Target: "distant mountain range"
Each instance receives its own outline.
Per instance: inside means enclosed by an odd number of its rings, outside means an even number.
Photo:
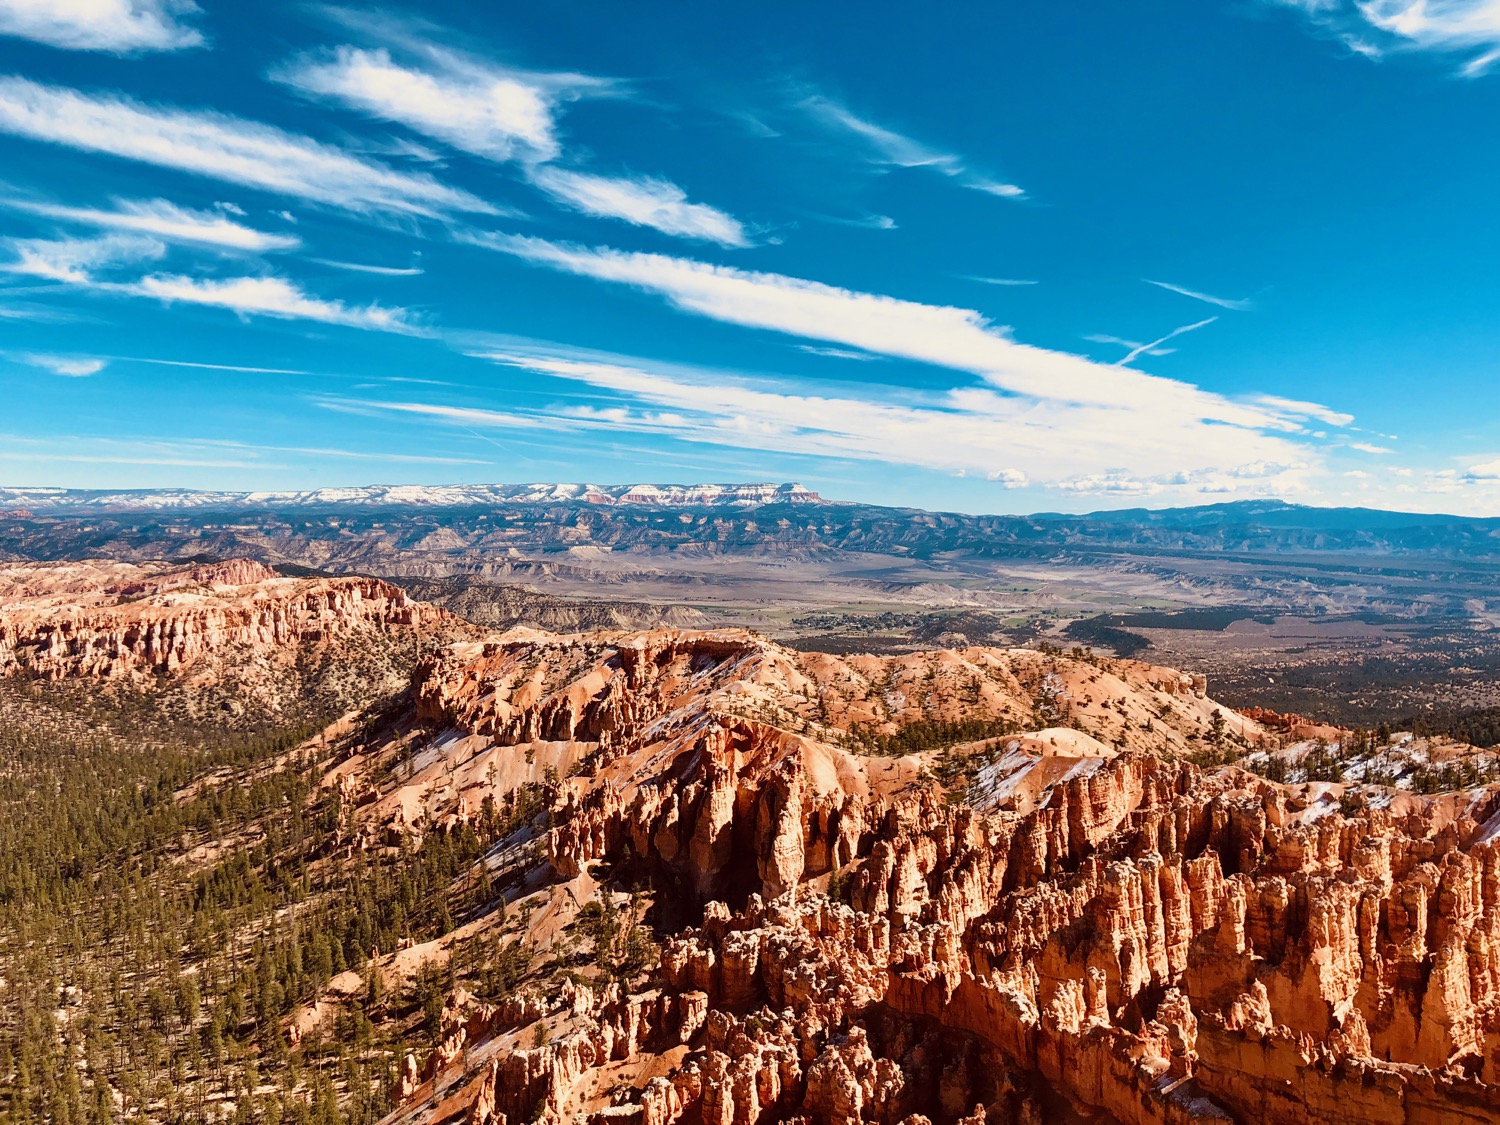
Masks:
[[[22,558],[80,557],[79,552],[159,558],[151,541],[166,539],[175,558],[196,540],[198,552],[347,567],[370,565],[370,558],[339,558],[356,538],[374,536],[383,551],[433,546],[428,537],[441,529],[446,552],[546,551],[592,545],[612,550],[708,547],[718,553],[829,550],[929,558],[958,554],[985,557],[1115,554],[1146,556],[1180,553],[1418,555],[1478,560],[1500,556],[1500,519],[1297,505],[1277,500],[1253,500],[1157,510],[1138,508],[1082,514],[972,515],[828,500],[799,484],[608,485],[539,483],[435,486],[383,485],[303,491],[86,490],[0,487],[0,548]],[[297,539],[324,541],[316,550],[266,550],[265,533],[284,541],[291,521]]]
[[[823,503],[822,497],[798,484],[747,483],[678,485],[601,485],[560,483],[484,484],[436,486],[380,485],[300,491],[205,491],[184,489],[94,490],[51,488],[0,488],[0,509],[22,509],[35,512],[92,511],[213,510],[253,510],[400,507],[433,508],[571,502],[605,506],[638,505],[643,507],[756,506],[772,503]]]
[[[1191,528],[1239,526],[1256,526],[1268,528],[1370,531],[1424,527],[1481,527],[1500,531],[1500,517],[1468,517],[1437,513],[1415,513],[1357,507],[1331,508],[1294,504],[1274,499],[1258,499],[1197,506],[1160,509],[1134,508],[1094,512],[1083,516],[1057,513],[1036,514],[1035,519],[1075,523],[1081,521],[1104,524]]]

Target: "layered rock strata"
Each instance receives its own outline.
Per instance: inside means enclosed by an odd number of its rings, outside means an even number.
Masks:
[[[212,656],[229,653],[289,662],[361,633],[450,629],[456,619],[386,583],[371,578],[289,578],[248,560],[192,567],[149,567],[115,563],[42,565],[26,564],[0,568],[0,675],[20,671],[51,680],[82,678],[140,682],[188,671]]]
[[[590,987],[532,985],[523,1003],[460,1006],[446,1018],[446,1044],[400,1086],[405,1121],[640,1121],[646,1124],[1090,1122],[1477,1123],[1500,1117],[1500,791],[1395,798],[1375,786],[1289,787],[1228,766],[1205,771],[1180,757],[1208,737],[1256,742],[1266,733],[1251,720],[1225,714],[1229,734],[1203,734],[1217,710],[1201,681],[1145,665],[1003,649],[845,659],[791,653],[742,633],[655,633],[633,636],[521,636],[451,648],[421,669],[405,726],[343,763],[331,779],[360,797],[372,826],[399,813],[409,830],[436,830],[525,779],[560,775],[543,876],[576,900],[602,878],[651,886],[662,949],[654,977],[634,994],[602,979]],[[960,731],[959,721],[1013,722],[1015,729],[929,750],[909,732]],[[419,743],[418,768],[381,790],[376,764]],[[872,757],[874,745],[915,753]]]

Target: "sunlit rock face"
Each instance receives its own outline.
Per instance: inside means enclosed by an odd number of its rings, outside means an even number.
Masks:
[[[363,833],[448,831],[490,800],[547,776],[557,782],[544,861],[526,888],[551,887],[546,925],[565,933],[569,911],[619,883],[652,901],[661,953],[654,973],[633,992],[614,982],[533,990],[502,1006],[459,998],[444,1018],[449,1041],[403,1079],[401,1119],[416,1121],[870,1122],[1485,1122],[1500,1116],[1500,792],[1485,788],[1425,797],[1372,785],[1276,785],[1233,766],[1204,769],[1185,760],[1220,713],[1202,679],[1134,662],[994,648],[870,658],[793,653],[745,632],[659,630],[642,634],[513,634],[446,649],[419,668],[407,712],[331,774],[361,809]],[[1278,745],[1275,731],[1223,710],[1223,736],[1244,748]],[[412,769],[393,783],[383,762],[415,752]]]
[[[368,699],[379,693],[377,684],[352,681],[400,672],[399,688],[423,644],[473,633],[473,629],[443,610],[412,599],[400,588],[369,577],[288,578],[252,560],[232,560],[204,565],[136,564],[112,562],[0,565],[0,674],[104,685],[115,691],[155,691],[168,687],[237,707],[292,709],[307,704],[308,674],[335,675],[347,664],[348,699]]]

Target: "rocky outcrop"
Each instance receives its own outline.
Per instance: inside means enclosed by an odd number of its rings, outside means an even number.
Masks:
[[[370,578],[286,578],[253,561],[238,560],[188,568],[147,568],[122,565],[7,567],[0,581],[0,674],[19,671],[50,680],[86,678],[145,683],[156,677],[178,675],[215,656],[234,652],[290,662],[359,633],[449,629],[453,620],[442,611],[413,600],[395,586]]]
[[[1340,793],[1271,783],[1235,767],[1198,768],[1178,752],[1228,737],[1245,752],[1264,736],[1258,723],[1218,711],[1201,679],[1130,662],[984,649],[888,658],[800,656],[740,632],[657,632],[627,637],[522,635],[449,649],[422,668],[413,697],[419,728],[442,733],[403,808],[434,824],[450,801],[462,803],[566,759],[572,775],[556,781],[546,872],[573,897],[605,878],[651,889],[663,946],[655,974],[632,995],[617,983],[538,995],[544,1007],[494,1013],[442,1062],[466,1076],[441,1103],[417,1092],[402,1114],[424,1122],[464,1113],[474,1122],[638,1118],[645,1124],[1038,1122],[1477,1122],[1500,1117],[1500,790],[1421,797],[1351,784]],[[538,1017],[549,1022],[547,1042],[520,1047]],[[375,769],[397,744],[360,755]]]

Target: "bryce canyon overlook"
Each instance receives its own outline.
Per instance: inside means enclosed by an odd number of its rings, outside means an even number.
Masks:
[[[1146,4],[669,4],[0,0],[0,1125],[1477,1125],[1500,1122],[1500,227],[1500,0],[1167,0]]]
[[[889,655],[803,653],[738,629],[484,633],[377,580],[284,577],[250,561],[197,566],[11,565],[0,571],[0,651],[13,678],[148,694],[208,685],[251,666],[271,708],[277,661],[339,658],[369,636],[405,638],[406,683],[312,735],[307,800],[330,827],[301,859],[311,892],[290,919],[339,894],[339,863],[396,863],[467,838],[481,848],[444,878],[465,909],[434,931],[311,983],[277,1022],[294,1048],[361,1017],[401,1018],[369,1001],[373,980],[392,993],[430,978],[433,1047],[407,1046],[385,1090],[392,1122],[807,1123],[1035,1122],[1487,1122],[1500,1109],[1500,788],[1488,786],[1497,755],[1440,739],[1376,738],[1266,711],[1243,715],[1217,704],[1204,677],[1083,649],[970,647]],[[1471,779],[1451,792],[1413,782],[1441,765]]]

